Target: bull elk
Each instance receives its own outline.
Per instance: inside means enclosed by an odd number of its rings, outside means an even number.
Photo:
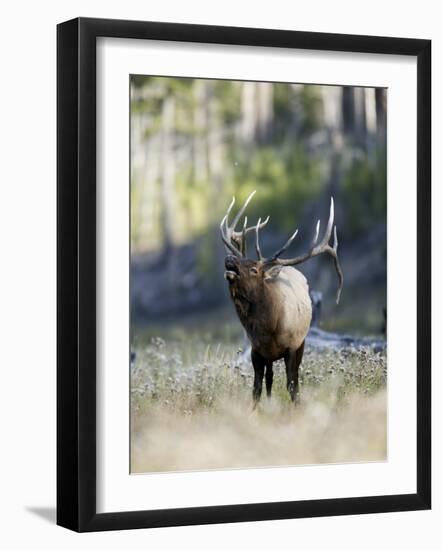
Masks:
[[[343,275],[337,254],[338,244],[336,228],[334,224],[334,203],[331,197],[328,223],[322,240],[318,243],[320,228],[320,219],[317,223],[314,240],[308,252],[295,258],[284,259],[280,257],[288,248],[296,237],[298,230],[293,233],[283,246],[268,258],[262,256],[259,239],[259,231],[267,225],[269,218],[261,222],[261,217],[255,226],[247,227],[247,216],[240,231],[235,230],[255,192],[254,190],[229,225],[229,216],[235,202],[234,197],[220,225],[221,237],[228,254],[225,259],[225,277],[229,284],[229,291],[238,315],[251,343],[251,355],[254,372],[253,399],[255,407],[261,396],[264,376],[267,394],[270,398],[273,381],[273,362],[281,359],[285,361],[288,391],[293,402],[298,402],[298,372],[303,356],[305,339],[309,329],[312,317],[312,308],[307,281],[303,274],[293,267],[324,252],[330,254],[333,258],[339,282],[336,301],[338,305],[343,283]],[[247,235],[254,232],[257,260],[248,258],[246,247]],[[333,245],[328,244],[333,230],[334,236]]]

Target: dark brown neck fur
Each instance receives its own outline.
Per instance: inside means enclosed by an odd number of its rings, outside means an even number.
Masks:
[[[275,309],[275,302],[267,294],[271,291],[268,289],[264,289],[262,294],[257,302],[253,303],[241,294],[232,292],[232,298],[240,321],[252,341],[262,338],[266,339],[275,332],[277,323],[278,313]]]

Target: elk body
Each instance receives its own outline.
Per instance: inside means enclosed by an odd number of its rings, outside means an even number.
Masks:
[[[337,254],[338,241],[335,226],[333,247],[329,244],[334,222],[334,206],[331,198],[329,220],[322,240],[317,244],[320,227],[318,220],[314,241],[310,249],[305,255],[285,260],[279,257],[285,252],[297,235],[297,230],[277,252],[268,258],[264,258],[261,252],[259,241],[259,231],[268,224],[269,217],[262,223],[260,218],[255,226],[247,228],[247,217],[245,217],[242,230],[236,232],[236,227],[254,193],[253,191],[230,225],[228,217],[234,204],[234,198],[220,226],[221,236],[228,253],[225,259],[225,277],[229,284],[229,291],[240,321],[246,331],[252,347],[251,357],[254,370],[253,398],[256,405],[261,396],[264,376],[268,398],[270,397],[273,383],[273,362],[283,358],[286,366],[287,386],[292,401],[298,401],[298,372],[303,356],[305,339],[309,329],[312,317],[312,308],[307,279],[294,266],[322,253],[326,252],[333,257],[339,281],[339,286],[337,298],[338,304],[343,282],[343,277]],[[257,260],[248,258],[246,252],[247,235],[251,232],[255,233]]]

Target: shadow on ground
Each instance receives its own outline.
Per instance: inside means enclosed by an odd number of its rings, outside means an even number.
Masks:
[[[55,525],[56,521],[56,507],[45,507],[33,506],[31,507],[26,507],[26,510],[30,513],[35,515]]]

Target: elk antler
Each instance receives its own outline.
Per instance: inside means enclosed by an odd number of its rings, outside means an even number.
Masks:
[[[292,266],[297,265],[324,252],[329,254],[333,257],[339,283],[336,302],[338,305],[343,285],[343,275],[337,252],[338,248],[338,242],[336,226],[333,228],[334,218],[334,204],[333,197],[331,197],[330,206],[330,213],[326,229],[323,237],[320,243],[316,244],[318,239],[320,227],[320,220],[317,221],[315,235],[312,245],[309,251],[303,255],[295,258],[285,259],[280,259],[279,256],[286,250],[297,235],[298,229],[287,241],[271,258],[263,260],[266,264],[278,264],[284,266]],[[262,260],[259,248],[258,237],[258,227],[256,231],[257,245],[257,251],[259,259]],[[334,237],[333,247],[329,243],[331,237],[332,227],[333,229]]]
[[[246,253],[246,235],[253,231],[256,231],[258,227],[262,228],[266,226],[269,220],[269,216],[262,223],[260,219],[257,226],[247,227],[247,217],[245,217],[242,231],[235,231],[236,227],[241,217],[244,213],[246,208],[256,192],[254,190],[248,197],[230,225],[228,219],[230,213],[235,203],[235,197],[233,197],[225,215],[220,224],[221,237],[227,250],[231,252],[236,256],[241,257],[245,257]]]

